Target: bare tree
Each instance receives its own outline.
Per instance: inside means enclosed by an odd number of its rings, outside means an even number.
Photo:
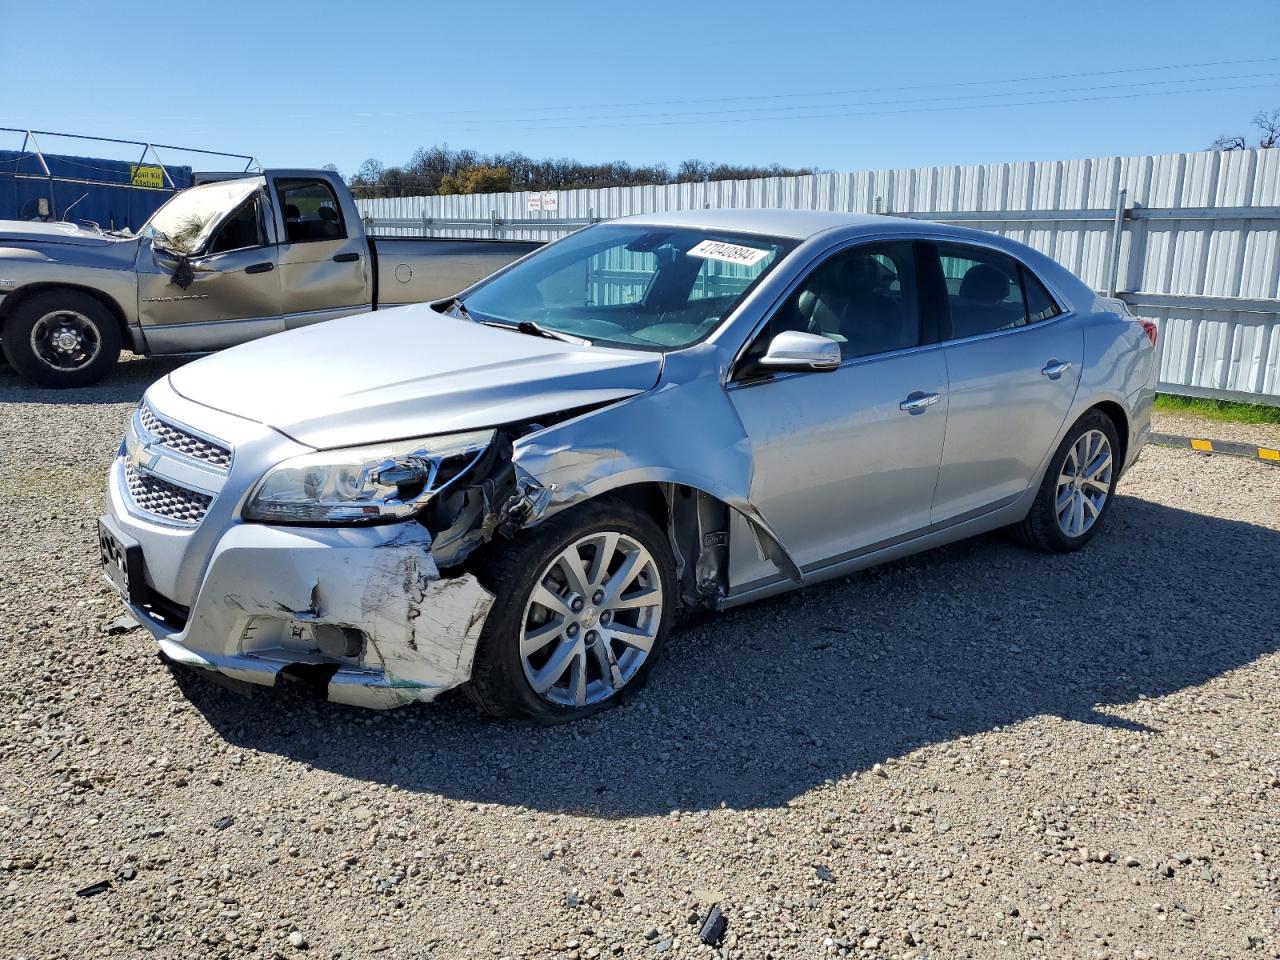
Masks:
[[[370,158],[364,161],[348,181],[354,195],[358,198],[375,197],[379,195],[378,188],[386,173],[382,163],[376,159]]]
[[[1258,146],[1262,148],[1272,148],[1280,145],[1280,108],[1276,108],[1269,111],[1259,111],[1253,118],[1253,125],[1262,131]]]
[[[1244,150],[1249,148],[1244,136],[1238,135],[1232,136],[1224,135],[1220,135],[1209,145],[1208,150],[1227,151]]]
[[[1280,107],[1267,111],[1260,111],[1252,118],[1252,125],[1261,132],[1256,146],[1265,149],[1280,146]],[[1221,135],[1209,145],[1209,149],[1227,151],[1251,149],[1248,139],[1245,135]]]

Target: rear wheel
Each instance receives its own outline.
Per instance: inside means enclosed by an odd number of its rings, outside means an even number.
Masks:
[[[557,723],[586,716],[620,703],[642,686],[665,641],[674,612],[674,564],[668,540],[653,520],[621,503],[606,499],[553,518],[503,547],[480,577],[497,597],[480,638],[468,694],[481,709],[493,716]]]
[[[3,329],[3,349],[10,362],[20,375],[39,386],[56,388],[86,386],[97,382],[108,374],[117,361],[121,348],[121,335],[116,319],[104,304],[90,295],[74,290],[51,290],[34,296],[20,304],[6,320]]]
[[[1081,418],[1068,432],[1053,457],[1029,514],[1018,528],[1020,535],[1028,544],[1047,552],[1069,552],[1080,548],[1096,534],[1111,505],[1121,466],[1116,457],[1120,448],[1116,429],[1110,417],[1094,409]]]

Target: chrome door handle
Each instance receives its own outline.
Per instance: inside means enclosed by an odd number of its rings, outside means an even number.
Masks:
[[[929,393],[915,392],[899,404],[900,410],[913,414],[921,413],[940,400],[940,393]]]
[[[1063,361],[1051,360],[1042,368],[1041,373],[1051,379],[1056,380],[1060,378],[1073,364],[1069,361]]]

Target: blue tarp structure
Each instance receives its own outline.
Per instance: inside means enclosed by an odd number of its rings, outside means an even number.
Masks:
[[[39,217],[41,197],[48,201],[50,220],[93,221],[104,229],[138,229],[176,190],[191,186],[192,167],[143,163],[44,153],[0,150],[0,219],[31,220]]]

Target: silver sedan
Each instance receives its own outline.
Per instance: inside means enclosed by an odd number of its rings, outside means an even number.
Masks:
[[[1118,479],[1147,441],[1156,376],[1155,329],[1033,249],[983,232],[902,219],[801,211],[739,210],[651,214],[594,226],[541,249],[449,300],[356,316],[250,343],[180,368],[147,390],[111,471],[109,510],[98,527],[104,571],[171,660],[266,685],[291,676],[336,701],[379,708],[428,699],[459,685],[489,714],[556,723],[616,704],[644,683],[680,610],[728,608],[997,528],[1012,527],[1030,546],[1053,553],[1080,549],[1105,523]]]

